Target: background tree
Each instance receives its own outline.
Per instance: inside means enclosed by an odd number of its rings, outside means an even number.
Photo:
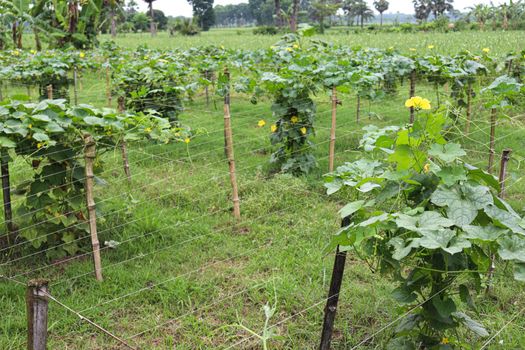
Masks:
[[[326,0],[318,0],[313,2],[311,6],[311,17],[319,23],[319,32],[324,35],[324,21],[326,17],[334,15],[338,10],[341,6],[339,4],[335,4]]]
[[[420,22],[426,22],[432,10],[432,5],[431,0],[413,0],[414,9],[415,13],[415,18]]]
[[[292,4],[290,20],[290,29],[292,32],[296,32],[297,28],[298,15],[300,6],[300,0],[292,0]]]
[[[139,12],[135,13],[131,19],[133,26],[134,31],[146,31],[148,28],[150,24],[151,20],[145,13],[144,13]]]
[[[490,19],[492,13],[490,7],[487,5],[482,4],[478,4],[473,7],[469,8],[470,9],[469,16],[473,17],[478,23],[480,29],[483,30],[487,21]]]
[[[383,26],[383,13],[387,11],[389,7],[389,2],[386,0],[375,0],[374,2],[374,6],[377,11],[379,12],[380,16],[380,26]]]
[[[374,18],[374,15],[372,10],[364,0],[362,0],[357,3],[355,12],[356,14],[359,18],[361,28],[363,28],[365,22]]]
[[[122,7],[124,2],[123,0],[104,0],[104,5],[108,10],[109,19],[110,23],[110,30],[112,38],[115,38],[117,34],[117,12],[122,11]]]
[[[192,5],[193,13],[194,20],[199,23],[199,27],[204,31],[208,31],[215,23],[215,18],[213,6],[214,0],[187,0]]]
[[[150,20],[150,30],[151,36],[156,36],[156,26],[154,21],[153,2],[157,0],[144,0],[148,5]]]
[[[435,19],[439,18],[437,17],[443,16],[445,12],[452,12],[454,9],[453,4],[453,0],[431,0],[430,7]]]

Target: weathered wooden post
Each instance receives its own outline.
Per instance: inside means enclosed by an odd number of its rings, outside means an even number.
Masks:
[[[94,198],[94,178],[93,165],[96,154],[96,147],[95,142],[92,136],[88,134],[84,134],[85,150],[85,186],[86,200],[88,212],[89,227],[90,231],[93,254],[94,270],[96,279],[99,281],[103,281],[100,253],[100,246],[98,238],[96,218],[96,208]]]
[[[4,219],[6,224],[7,236],[7,245],[9,246],[11,237],[16,237],[16,228],[13,222],[12,216],[11,195],[10,181],[9,166],[9,155],[7,149],[3,148],[0,151],[0,162],[2,185],[3,200],[4,212]]]
[[[209,87],[207,82],[205,88],[206,104],[207,109],[209,106]],[[204,73],[205,75],[205,79],[209,81],[210,79],[209,75],[209,71],[207,69]]]
[[[337,105],[342,103],[337,99],[337,91],[335,85],[332,89],[332,95],[331,99],[332,103],[332,111],[331,128],[330,135],[329,158],[329,170],[331,173],[334,169],[335,151],[336,129],[337,106]]]
[[[415,69],[411,72],[409,80],[410,84],[409,91],[409,98],[413,98],[415,96],[416,90],[416,80],[417,78],[416,71]],[[410,124],[413,124],[415,120],[415,111],[414,107],[410,107],[410,120],[409,118]]]
[[[230,179],[232,188],[233,200],[233,210],[234,216],[238,221],[241,217],[240,212],[240,202],[238,194],[238,189],[236,177],[236,172],[234,155],[233,144],[233,139],[231,125],[230,102],[230,74],[227,68],[224,69],[224,74],[227,80],[227,88],[226,92],[224,96],[224,125],[225,141],[226,153],[228,161],[229,167]]]
[[[493,172],[494,161],[495,155],[495,137],[497,118],[497,111],[496,107],[491,109],[490,131],[490,138],[489,153],[488,172],[491,173]]]
[[[120,145],[123,162],[124,172],[127,178],[129,184],[130,182],[131,184],[131,175],[128,156],[127,147],[126,141],[123,138],[120,142]],[[118,110],[121,114],[125,112],[125,99],[122,95],[118,99]]]
[[[53,98],[53,87],[50,83],[47,87],[47,95],[48,99],[52,100]]]
[[[324,312],[324,319],[319,350],[329,350],[330,346],[338,303],[344,273],[346,258],[346,251],[340,251],[338,246],[336,251],[331,280],[327,301]],[[341,227],[347,227],[350,223],[350,217],[346,217],[342,221]]]
[[[467,98],[466,115],[465,134],[468,135],[470,131],[471,118],[472,114],[472,95],[473,91],[471,82],[468,82],[467,91]]]
[[[48,280],[36,279],[28,282],[26,295],[27,317],[28,334],[27,345],[27,350],[47,350],[47,334],[48,312]]]
[[[356,111],[356,121],[358,125],[360,121],[361,101],[361,97],[358,92],[357,96]]]
[[[74,104],[77,105],[78,105],[78,75],[77,68],[75,65],[73,72],[74,83],[73,87],[74,97]]]

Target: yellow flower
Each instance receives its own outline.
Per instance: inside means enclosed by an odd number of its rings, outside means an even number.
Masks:
[[[31,50],[30,51],[31,54],[36,54],[36,50],[33,49]]]
[[[441,344],[449,344],[449,342],[450,342],[448,338],[444,337],[443,337],[441,341]]]
[[[148,127],[143,130],[147,133],[149,133],[153,130],[149,127]]]
[[[433,45],[428,45],[427,48],[431,50],[435,48],[435,46]]]
[[[187,137],[188,138],[185,138],[184,142],[187,144],[189,144],[191,140],[191,139]]]
[[[418,50],[415,48],[409,48],[409,51],[414,52]]]
[[[395,49],[394,46],[392,46],[387,49],[389,50],[394,50]]]
[[[39,149],[43,147],[45,145],[42,143],[37,143],[37,148]]]
[[[29,124],[28,127],[30,130],[32,128],[32,124]]]
[[[80,58],[85,58],[85,53],[84,52],[80,52],[79,55]]]
[[[223,50],[226,48],[222,45],[220,45],[220,48]]]
[[[430,171],[430,164],[428,163],[426,163],[423,168],[423,170],[426,174],[427,173]]]
[[[277,125],[273,124],[272,126],[271,124],[271,132],[275,133],[276,132],[278,128],[277,129]]]
[[[296,116],[292,116],[290,120],[292,124],[294,124],[298,122],[299,120],[300,119]]]
[[[490,52],[490,48],[483,48],[482,51],[486,54],[488,54]]]
[[[429,100],[418,96],[416,96],[409,99],[405,101],[405,107],[409,108],[413,108],[417,110],[429,110],[431,109],[431,105]]]
[[[293,47],[293,49],[298,49],[299,47],[299,45],[298,44],[294,44]]]
[[[302,135],[306,135],[307,131],[307,128],[306,127],[302,127],[300,130],[302,134]]]
[[[20,54],[21,53],[17,50],[14,50],[13,53],[14,56],[19,56]]]
[[[286,51],[291,52],[293,51],[293,49],[289,47],[288,48],[287,46]]]
[[[258,123],[258,127],[264,127],[266,124],[265,120],[259,120]]]

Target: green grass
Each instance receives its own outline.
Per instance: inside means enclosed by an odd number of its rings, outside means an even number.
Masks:
[[[226,348],[250,336],[239,324],[261,333],[264,321],[263,305],[277,299],[277,314],[270,320],[280,337],[271,342],[271,349],[317,349],[333,259],[333,254],[326,254],[323,249],[340,224],[337,211],[348,199],[342,195],[331,198],[323,194],[322,175],[328,167],[328,144],[330,123],[329,96],[321,94],[318,99],[316,147],[319,169],[307,177],[295,178],[284,175],[268,176],[268,157],[272,150],[268,138],[272,118],[268,101],[252,106],[246,96],[232,96],[232,119],[241,203],[242,221],[236,224],[232,219],[228,167],[223,150],[222,109],[219,101],[207,107],[200,95],[180,118],[194,128],[204,127],[209,133],[196,138],[186,148],[184,144],[168,145],[132,144],[129,149],[133,183],[129,187],[124,175],[118,150],[104,154],[106,187],[97,186],[98,203],[104,213],[99,224],[100,242],[113,240],[122,243],[114,249],[105,248],[102,253],[105,281],[97,284],[92,275],[92,264],[88,255],[52,267],[40,256],[30,257],[0,271],[16,274],[38,269],[35,273],[17,278],[43,277],[51,279],[51,293],[64,303],[126,340],[147,330],[130,341],[143,349],[201,349]],[[333,349],[348,349],[398,316],[400,311],[390,294],[394,286],[389,280],[371,272],[358,258],[350,254],[344,279],[333,344]],[[355,95],[340,95],[344,105],[338,109],[336,165],[359,157],[358,141],[366,124],[387,125],[404,123],[409,118],[403,104],[407,89],[403,86],[398,95],[364,105],[361,125],[355,123]],[[459,50],[461,41],[471,49],[489,47],[506,51],[516,47],[517,33],[469,33],[477,42],[469,42],[459,34],[377,35],[329,34],[326,39],[380,47],[392,46],[425,48],[427,43],[435,43],[436,49]],[[121,349],[118,344],[55,304],[50,303],[49,349]],[[523,287],[512,281],[510,269],[498,264],[495,298],[480,297],[476,300],[481,314],[471,316],[482,321],[491,334],[503,326],[525,303]],[[26,329],[24,287],[0,280],[0,349],[19,349],[24,347]],[[171,39],[134,35],[119,39],[119,44],[130,46],[146,41],[152,48],[168,42],[174,46],[204,45],[207,41],[239,48],[244,44],[262,47],[276,41],[276,37],[254,37],[245,31],[241,35],[225,36],[236,31],[211,31],[194,39],[177,37]],[[488,137],[488,114],[478,100],[471,135],[462,139],[472,164],[486,166]],[[520,111],[511,111],[512,120],[501,120],[497,133],[497,153],[507,146],[514,149],[513,159],[523,159],[524,119]],[[491,343],[490,349],[519,349],[525,342],[523,318],[519,318]],[[84,76],[80,102],[104,105],[104,87],[101,75]],[[516,208],[523,208],[525,183],[519,162],[511,162],[508,198]],[[27,164],[18,159],[12,167],[14,186],[32,174]],[[392,334],[391,327],[361,348],[381,349]],[[482,342],[461,331],[460,336],[476,350]],[[262,347],[254,337],[235,348],[253,349]],[[429,86],[420,86],[417,94],[433,99],[434,93]],[[259,118],[267,121],[266,128],[256,128]],[[89,240],[83,239],[84,252],[88,252]],[[380,117],[368,118],[368,110]],[[26,92],[21,87],[8,92]],[[14,196],[15,204],[22,199]]]

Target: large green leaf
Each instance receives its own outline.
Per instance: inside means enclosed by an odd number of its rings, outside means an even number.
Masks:
[[[444,145],[436,144],[432,145],[428,153],[431,155],[436,157],[447,163],[450,163],[457,159],[462,157],[466,155],[466,153],[461,147],[461,145],[454,143],[448,143]]]
[[[525,239],[519,237],[514,235],[506,235],[498,239],[499,248],[498,251],[499,256],[504,260],[515,260],[525,262]]]

